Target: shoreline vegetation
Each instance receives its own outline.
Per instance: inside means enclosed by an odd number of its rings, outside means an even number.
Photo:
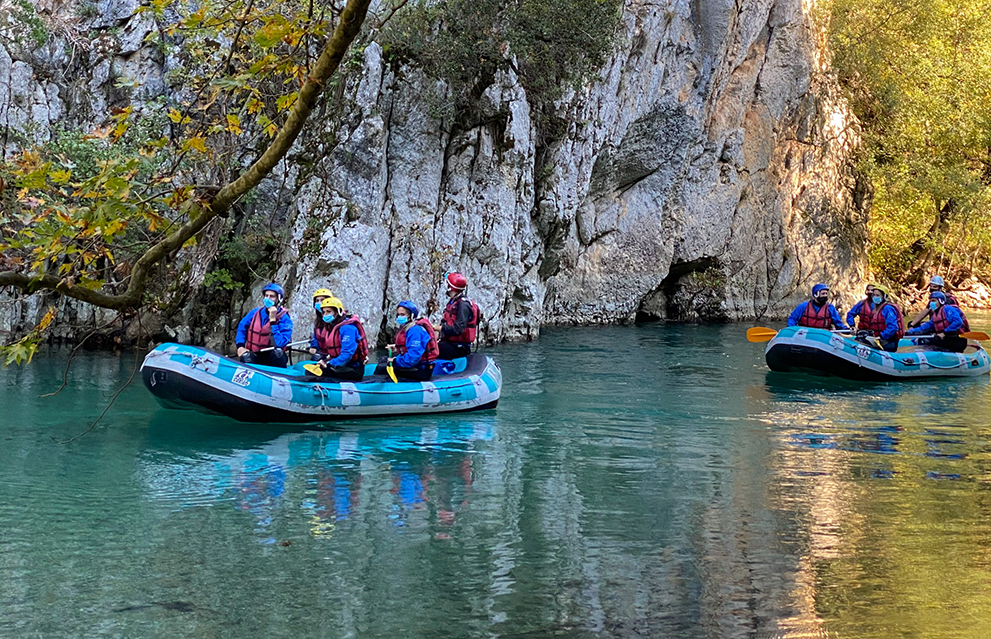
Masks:
[[[870,181],[873,192],[869,221],[869,260],[872,274],[902,292],[904,300],[913,302],[931,275],[940,274],[968,307],[988,308],[991,277],[991,38],[990,0],[830,0],[819,7],[826,25],[833,69],[863,130],[857,167]]]

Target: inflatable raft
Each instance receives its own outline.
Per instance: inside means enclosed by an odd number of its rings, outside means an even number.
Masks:
[[[454,360],[445,367],[454,370],[447,374],[437,374],[428,382],[393,382],[385,375],[374,375],[375,364],[366,365],[365,376],[361,382],[334,382],[306,376],[301,363],[285,369],[258,365],[251,365],[196,347],[167,343],[159,346],[147,355],[141,369],[144,384],[166,408],[191,408],[225,415],[245,422],[282,422],[309,423],[358,417],[468,411],[494,408],[499,400],[502,382],[501,371],[492,359],[480,353]]]
[[[852,336],[827,330],[802,327],[788,327],[779,331],[769,343],[765,351],[766,364],[773,371],[787,372],[798,369],[828,374],[855,380],[885,380],[988,375],[991,370],[991,360],[979,342],[971,340],[965,353],[954,353],[936,350],[930,346],[917,345],[912,337],[900,340],[897,352],[889,353],[854,340]]]

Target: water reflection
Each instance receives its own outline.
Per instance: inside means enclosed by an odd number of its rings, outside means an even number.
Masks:
[[[451,539],[459,515],[470,506],[477,444],[493,439],[493,424],[490,418],[473,422],[469,420],[347,432],[312,431],[286,434],[248,448],[226,450],[227,442],[221,439],[212,443],[222,451],[210,453],[200,449],[191,455],[175,448],[174,428],[163,442],[164,446],[145,450],[138,462],[138,473],[149,488],[146,494],[158,505],[179,509],[229,503],[233,508],[251,516],[255,532],[263,544],[278,543],[271,531],[278,527],[277,518],[292,519],[305,512],[310,534],[326,538],[347,521],[365,514],[387,520],[396,530],[412,525],[436,525],[436,539]],[[377,493],[391,496],[380,513],[363,513],[382,504],[367,495]],[[243,446],[244,440],[239,436],[233,440]]]

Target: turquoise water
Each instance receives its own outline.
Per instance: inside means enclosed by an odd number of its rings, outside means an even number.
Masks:
[[[498,410],[456,416],[344,422],[331,429],[248,425],[189,412],[161,410],[137,379],[94,430],[70,444],[57,443],[84,431],[132,369],[133,355],[86,354],[76,359],[67,388],[56,397],[39,398],[60,384],[65,352],[41,356],[29,367],[0,371],[0,637],[984,637],[991,626],[991,390],[988,378],[870,385],[766,372],[762,346],[744,340],[745,327],[643,327],[546,330],[538,342],[487,349],[501,364],[506,382]],[[616,343],[610,348],[579,348],[588,340]]]

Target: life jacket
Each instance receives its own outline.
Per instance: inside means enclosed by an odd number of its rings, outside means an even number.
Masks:
[[[317,349],[319,353],[327,353],[331,345],[331,340],[332,330],[327,323],[321,322],[318,326],[314,328],[313,336],[317,343]]]
[[[414,325],[420,326],[428,332],[429,340],[423,355],[419,363],[423,363],[432,364],[439,356],[439,348],[435,331],[431,323],[425,318],[419,318],[414,323]],[[404,329],[397,332],[395,339],[395,345],[400,355],[407,354],[406,342],[407,338],[406,333],[408,329]]]
[[[470,304],[472,309],[472,314],[470,319],[464,330],[460,334],[447,336],[444,338],[449,342],[471,344],[476,340],[477,332],[477,328],[480,316],[480,311],[477,305],[471,299],[460,296],[449,301],[443,313],[442,323],[446,325],[453,326],[457,319],[458,311],[461,302],[466,302]]]
[[[349,315],[339,322],[335,324],[330,331],[326,341],[326,350],[321,346],[320,351],[325,353],[330,360],[340,356],[342,347],[340,333],[340,328],[345,325],[353,325],[357,328],[359,336],[357,348],[351,359],[347,364],[356,362],[360,364],[365,362],[369,352],[366,335],[363,327],[358,317],[353,315]],[[321,341],[318,336],[318,343]]]
[[[944,291],[944,294],[946,298],[946,305],[955,306],[959,308],[960,305],[956,297],[951,294]]]
[[[271,347],[275,344],[272,339],[271,324],[269,321],[263,322],[263,314],[267,318],[267,309],[264,307],[259,307],[247,328],[244,346],[248,351],[257,352],[265,348]],[[278,321],[288,313],[284,308],[280,308],[277,313],[275,321]]]
[[[893,308],[896,314],[897,328],[896,334],[892,339],[896,340],[902,338],[905,334],[905,327],[903,315],[898,306],[886,300],[871,311],[869,305],[865,304],[861,317],[859,328],[863,330],[870,330],[876,335],[880,335],[887,327],[886,320],[882,312],[885,307],[889,306]]]
[[[945,333],[950,323],[945,313],[945,306],[943,306],[931,316],[931,320],[934,326],[934,333]],[[969,323],[961,310],[960,312],[963,324],[960,332],[967,332],[970,330]]]
[[[798,321],[798,325],[812,328],[829,329],[832,324],[832,319],[829,313],[829,304],[828,302],[818,307],[810,301],[806,303],[805,309]]]

